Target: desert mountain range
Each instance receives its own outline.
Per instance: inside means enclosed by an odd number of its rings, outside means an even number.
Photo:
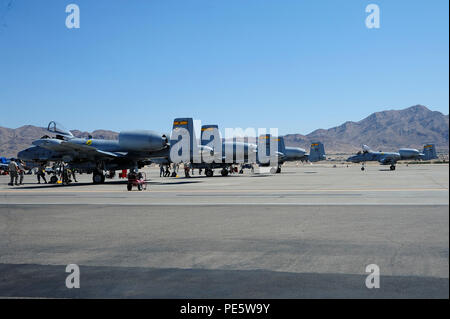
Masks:
[[[408,147],[421,149],[425,143],[435,143],[438,151],[449,151],[449,116],[436,111],[432,111],[422,105],[416,105],[402,110],[390,110],[374,113],[357,122],[348,121],[339,126],[328,129],[318,129],[306,135],[296,134],[289,134],[285,136],[286,146],[297,146],[309,150],[310,143],[314,141],[323,141],[327,154],[346,153],[352,153],[360,149],[362,144],[366,144],[375,150],[381,150],[385,151],[396,150],[401,147]],[[37,139],[49,133],[45,128],[30,125],[26,125],[15,129],[0,127],[0,156],[11,157],[16,156],[17,152],[30,146],[33,140]],[[96,130],[91,133],[73,130],[73,135],[79,137],[86,137],[90,134],[95,138],[106,139],[117,139],[118,133],[113,131],[105,130]]]

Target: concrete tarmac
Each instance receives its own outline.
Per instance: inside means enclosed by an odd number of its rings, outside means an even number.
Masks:
[[[326,164],[284,166],[281,174],[271,175],[264,169],[259,173],[238,175],[208,177],[195,175],[190,178],[160,178],[158,169],[145,169],[149,182],[147,191],[127,191],[125,181],[116,178],[101,185],[92,185],[90,175],[78,175],[79,182],[68,186],[36,184],[35,176],[25,176],[25,185],[14,187],[7,186],[8,176],[0,176],[0,297],[149,298],[449,298],[449,165],[398,165],[397,171],[390,171],[383,166],[369,165],[363,173],[357,165]],[[66,289],[67,264],[78,264],[81,273],[79,289]],[[366,265],[377,264],[380,270],[380,288],[368,289],[366,285]]]

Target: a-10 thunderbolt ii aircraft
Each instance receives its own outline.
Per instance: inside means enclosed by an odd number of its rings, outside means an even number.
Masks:
[[[257,161],[257,145],[253,143],[243,142],[237,141],[234,139],[231,141],[222,140],[218,127],[219,126],[214,124],[212,125],[203,125],[201,128],[201,145],[212,147],[215,154],[214,162],[205,165],[205,175],[209,177],[212,176],[215,168],[222,168],[221,173],[222,176],[227,176],[229,172],[229,168],[233,165],[239,165],[252,164]]]
[[[117,140],[110,140],[87,138],[77,138],[73,136],[71,132],[67,130],[55,121],[51,121],[47,128],[50,133],[55,134],[55,137],[45,136],[32,142],[33,146],[18,153],[18,158],[27,161],[39,162],[43,163],[51,161],[68,163],[70,167],[89,173],[93,173],[93,183],[103,183],[105,179],[104,171],[140,168],[149,163],[151,156],[159,154],[169,149],[169,145],[168,138],[163,134],[148,130],[121,131]]]
[[[281,167],[285,162],[300,161],[304,162],[307,161],[312,162],[316,162],[326,160],[325,150],[323,144],[320,142],[315,142],[311,143],[310,150],[310,154],[307,154],[305,149],[298,147],[289,147],[285,146],[284,137],[273,137],[269,134],[264,135],[259,138],[266,139],[268,145],[270,139],[274,139],[277,143],[278,147],[278,151],[280,155],[279,162],[277,168],[271,170],[272,173],[281,173]]]
[[[309,156],[304,149],[296,147],[286,147],[284,141],[284,137],[273,137],[269,134],[261,135],[258,139],[258,144],[245,142],[229,141],[222,141],[217,125],[203,125],[201,129],[201,141],[202,145],[208,145],[213,148],[215,140],[221,141],[222,154],[223,158],[222,162],[214,163],[213,167],[207,168],[205,174],[212,176],[212,168],[222,168],[221,174],[225,177],[228,173],[227,168],[232,165],[255,164],[262,166],[268,166],[273,165],[273,161],[261,160],[262,156],[259,152],[262,146],[265,146],[262,152],[266,153],[264,158],[270,157],[271,147],[270,143],[273,142],[277,150],[273,154],[276,158],[276,167],[271,168],[271,173],[280,173],[282,163],[290,161],[308,161],[313,162],[325,160],[325,153],[323,144],[320,142],[312,142]]]
[[[316,162],[326,160],[326,156],[324,146],[321,142],[312,142],[310,146],[310,152],[311,153],[307,154],[305,149],[298,147],[291,147],[285,146],[285,142],[283,137],[273,137],[278,143],[278,150],[282,155],[280,159],[279,164],[276,170],[276,174],[281,172],[281,165],[286,162],[297,161],[301,161],[303,162],[307,161],[312,162]],[[267,134],[266,138],[271,138]]]
[[[185,117],[174,119],[170,139],[169,148],[151,155],[150,161],[154,163],[161,164],[181,163],[188,164],[192,168],[198,168],[205,169],[214,164],[215,158],[214,150],[209,146],[198,144],[195,134],[193,122],[192,118]],[[175,176],[176,172],[173,172],[173,176]]]
[[[376,152],[371,150],[367,145],[363,145],[363,151],[358,152],[356,155],[351,156],[346,160],[349,162],[358,163],[362,163],[361,171],[365,169],[364,164],[369,161],[378,161],[382,165],[390,165],[390,170],[395,170],[397,161],[402,160],[409,160],[413,159],[422,160],[429,160],[437,158],[435,149],[434,144],[428,144],[424,146],[424,152],[422,153],[415,149],[405,148],[400,149],[398,152]]]
[[[152,162],[165,164],[176,163],[189,163],[190,168],[200,169],[204,169],[205,175],[209,177],[213,176],[214,169],[222,168],[221,172],[222,176],[227,176],[229,172],[228,168],[233,165],[257,162],[259,161],[266,162],[274,161],[273,157],[267,156],[263,158],[256,159],[257,145],[250,143],[232,141],[230,142],[221,140],[217,125],[206,125],[202,126],[200,143],[199,145],[195,135],[192,118],[177,118],[174,121],[170,143],[171,145],[170,156],[165,156],[158,159],[152,159]],[[196,157],[195,154],[202,155]]]

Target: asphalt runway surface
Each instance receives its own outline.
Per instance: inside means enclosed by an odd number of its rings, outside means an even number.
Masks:
[[[7,176],[0,176],[0,297],[63,298],[449,298],[449,165],[398,165],[397,171],[390,171],[383,166],[369,165],[363,173],[357,165],[324,164],[284,166],[281,174],[272,175],[264,171],[254,174],[247,171],[242,175],[204,177],[197,174],[190,178],[159,178],[159,169],[145,169],[149,181],[147,191],[127,191],[125,181],[116,178],[101,185],[92,185],[90,175],[78,175],[79,182],[68,186],[37,184],[35,176],[25,176],[25,185],[10,188]],[[80,288],[67,289],[65,282],[67,264],[77,264],[80,269]],[[366,265],[375,264],[380,268],[380,288],[367,289],[366,284]]]

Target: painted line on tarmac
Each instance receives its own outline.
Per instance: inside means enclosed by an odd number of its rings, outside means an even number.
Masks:
[[[165,207],[170,206],[205,206],[209,207],[216,206],[378,206],[382,207],[393,206],[425,206],[444,207],[448,207],[450,203],[413,203],[409,202],[401,203],[378,203],[374,202],[348,203],[341,203],[337,202],[333,203],[285,203],[269,202],[265,203],[257,202],[253,203],[249,202],[243,203],[231,203],[227,202],[221,203],[220,202],[214,203],[193,203],[189,202],[181,203],[124,203],[81,203],[76,202],[70,203],[65,202],[57,203],[31,203],[14,202],[10,203],[1,203],[0,207],[11,206],[50,206],[54,205],[61,206],[100,206],[104,207],[119,206],[163,206]]]
[[[44,193],[48,194],[51,190],[54,194],[61,193],[117,193],[132,194],[159,193],[240,193],[244,192],[249,193],[259,193],[263,192],[268,193],[295,192],[309,193],[318,192],[397,192],[432,191],[430,192],[439,191],[449,191],[449,188],[401,188],[403,189],[394,188],[392,189],[309,189],[305,190],[279,189],[256,189],[210,190],[156,190],[150,189],[146,191],[138,192],[136,191],[130,192],[123,190],[72,190],[68,189],[48,190],[37,190],[13,189],[0,191],[0,194],[5,193],[10,193],[21,194],[18,192],[25,193]]]

